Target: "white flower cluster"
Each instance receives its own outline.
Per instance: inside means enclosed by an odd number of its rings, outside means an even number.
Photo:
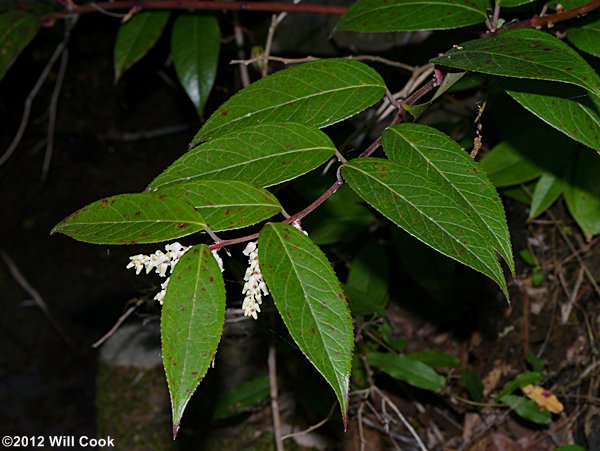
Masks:
[[[245,296],[242,306],[245,316],[250,316],[256,320],[262,303],[262,296],[268,295],[269,293],[259,266],[257,243],[250,241],[242,253],[250,258],[248,260],[249,264],[244,277],[245,283],[242,292]]]
[[[130,262],[127,266],[126,269],[134,268],[138,276],[144,268],[147,274],[154,270],[161,277],[167,277],[166,279],[161,285],[161,291],[153,298],[162,304],[165,296],[170,277],[167,276],[167,272],[171,273],[179,260],[189,248],[177,242],[165,246],[165,252],[158,250],[154,253],[150,255],[139,254],[130,257]],[[224,269],[222,259],[218,256],[217,251],[212,251],[222,273]]]

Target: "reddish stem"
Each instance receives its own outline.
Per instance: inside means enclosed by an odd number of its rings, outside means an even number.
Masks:
[[[546,26],[551,27],[555,24],[566,20],[584,15],[596,9],[600,8],[600,0],[593,0],[593,1],[572,9],[541,17],[537,16],[530,19],[525,20],[508,24],[498,31],[502,31],[507,29],[520,28],[527,28],[531,27],[536,28],[540,28]]]
[[[281,222],[289,224],[297,220],[301,220],[313,211],[324,202],[332,195],[343,185],[344,181],[339,177],[323,194],[304,209]],[[441,72],[436,71],[435,78],[422,87],[414,93],[407,99],[399,104],[401,105],[412,105],[433,89],[441,84],[443,80]],[[256,233],[250,235],[234,239],[221,241],[209,246],[211,250],[216,250],[222,247],[241,243],[257,239],[260,233]],[[381,135],[363,152],[357,158],[368,157],[381,145]],[[406,111],[403,107],[398,113],[391,125],[398,125],[402,120]]]
[[[298,4],[279,2],[249,2],[245,1],[239,2],[233,1],[229,2],[202,0],[118,0],[84,4],[80,5],[73,4],[71,9],[58,12],[50,13],[42,17],[43,22],[49,21],[73,15],[78,15],[106,10],[123,10],[127,11],[134,7],[144,10],[169,9],[199,10],[242,11],[284,12],[341,15],[347,11],[348,7],[335,5],[308,4]]]

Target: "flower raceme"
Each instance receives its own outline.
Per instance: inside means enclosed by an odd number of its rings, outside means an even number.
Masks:
[[[249,242],[243,252],[244,255],[248,256],[248,261],[249,265],[244,276],[245,283],[242,292],[245,296],[242,304],[242,308],[245,316],[250,316],[256,320],[262,303],[262,296],[268,295],[269,293],[262,274],[259,264],[257,242]]]
[[[161,283],[161,291],[156,294],[154,299],[162,304],[165,296],[170,277],[167,277],[167,273],[171,273],[179,260],[190,247],[184,246],[177,242],[165,246],[165,252],[158,250],[151,255],[139,254],[130,257],[130,263],[125,267],[128,269],[134,268],[138,276],[144,268],[147,275],[154,269],[157,274],[161,277],[166,277],[165,281]],[[215,250],[212,253],[219,266],[222,273],[224,269],[222,260]]]

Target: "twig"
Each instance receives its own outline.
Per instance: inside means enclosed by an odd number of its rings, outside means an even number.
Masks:
[[[382,400],[382,405],[386,404],[390,406],[390,407],[398,417],[403,424],[408,430],[415,440],[422,451],[428,451],[425,445],[416,431],[393,402],[378,388],[374,385],[372,390],[378,393]]]
[[[261,75],[263,78],[268,75],[269,67],[269,58],[271,51],[274,35],[278,27],[287,16],[287,12],[283,12],[277,15],[273,15],[269,28],[264,53],[261,57],[262,61]],[[300,0],[293,0],[293,4],[296,4],[300,3]]]
[[[330,420],[333,413],[335,411],[336,403],[334,403],[331,408],[328,414],[324,419],[313,425],[304,430],[293,433],[290,433],[282,436],[281,439],[282,441],[291,438],[299,436],[305,435],[319,428],[325,424]]]
[[[239,2],[233,1],[229,2],[198,0],[120,0],[116,1],[93,2],[79,5],[73,4],[72,8],[47,14],[41,17],[42,23],[51,23],[60,18],[96,12],[100,10],[104,13],[111,10],[124,10],[129,11],[132,7],[136,6],[143,10],[170,9],[196,10],[237,11],[306,13],[336,15],[344,14],[347,10],[347,6],[313,4],[293,4],[282,2],[247,2],[243,1]]]
[[[557,23],[573,18],[583,16],[600,7],[600,0],[594,0],[581,6],[549,15],[532,17],[533,18],[517,22],[509,23],[499,29],[494,33],[491,33],[487,36],[491,36],[496,33],[515,28],[539,28],[546,27],[550,28]]]
[[[31,111],[31,105],[49,74],[51,69],[62,53],[65,48],[66,44],[64,41],[57,46],[55,50],[26,99],[24,105],[24,109],[21,121],[16,134],[8,148],[0,158],[0,167],[9,159],[20,143],[28,123]]]
[[[275,443],[277,451],[284,451],[282,439],[280,414],[279,409],[278,389],[277,380],[276,355],[275,345],[272,342],[269,347],[268,358],[269,385],[270,389],[271,404]]]
[[[29,283],[20,270],[8,254],[4,250],[0,249],[0,255],[4,261],[8,268],[10,273],[17,283],[30,295],[61,339],[67,344],[72,351],[76,352],[76,348],[73,342],[52,315],[46,303],[36,289]]]
[[[66,21],[63,40],[64,46],[64,50],[62,53],[61,60],[54,88],[51,97],[49,111],[49,116],[47,132],[46,147],[42,168],[41,181],[46,181],[52,157],[54,144],[54,138],[58,101],[63,84],[69,57],[69,51],[67,46],[70,38],[71,31],[77,22],[78,18],[76,17]]]
[[[242,28],[240,24],[238,12],[233,11],[234,29],[234,35],[237,48],[237,55],[239,59],[245,58],[244,48],[244,38]],[[247,87],[250,83],[250,79],[248,69],[245,65],[240,65],[239,68],[241,82],[243,87]]]
[[[197,127],[197,122],[188,122],[188,123],[172,125],[150,130],[135,132],[128,132],[120,133],[112,131],[104,134],[97,135],[97,139],[103,141],[133,142],[161,137],[179,133]]]
[[[92,348],[97,348],[101,345],[113,335],[119,328],[138,307],[143,304],[144,300],[140,299],[134,305],[130,307],[121,315],[117,321],[106,334],[101,337],[101,338],[91,345]]]

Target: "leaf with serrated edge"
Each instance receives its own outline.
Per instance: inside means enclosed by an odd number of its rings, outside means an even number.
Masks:
[[[385,84],[379,74],[363,63],[342,59],[325,59],[303,64],[277,72],[248,86],[233,96],[218,109],[208,120],[193,139],[192,146],[235,129],[267,122],[296,122],[320,128],[331,125],[354,115],[371,106],[385,95]]]
[[[458,195],[444,183],[440,185],[440,176],[431,177],[432,171],[421,168],[412,168],[404,162],[400,163],[376,158],[362,158],[349,161],[342,168],[342,175],[352,189],[368,203],[407,232],[439,252],[460,262],[488,276],[498,284],[508,300],[508,292],[505,279],[494,248],[494,243],[489,240],[489,235],[478,228],[479,221],[474,221],[465,207],[464,199]],[[472,204],[479,202],[480,198],[478,193],[469,199]]]
[[[36,35],[40,27],[39,21],[34,15],[24,11],[10,11],[0,15],[0,79],[2,79],[7,71],[19,54],[31,41]]]
[[[171,399],[173,423],[173,435],[176,436],[184,410],[193,393],[204,377],[215,355],[223,330],[226,300],[224,284],[220,269],[209,248],[205,245],[199,245],[191,248],[183,255],[173,270],[166,292],[161,313],[161,334],[163,362]]]
[[[431,127],[415,124],[401,124],[385,131],[382,140],[383,149],[391,160],[403,162],[413,170],[425,173],[429,181],[445,191],[451,191],[460,203],[462,199],[463,207],[471,221],[469,226],[487,234],[487,239],[495,250],[502,256],[514,275],[514,264],[508,228],[501,200],[493,185],[470,156],[453,140],[443,133]],[[472,201],[476,195],[476,203]]]
[[[265,280],[278,310],[291,336],[305,355],[331,386],[335,392],[338,399],[345,425],[347,417],[349,386],[349,379],[354,341],[352,322],[348,305],[340,284],[327,259],[319,247],[300,231],[286,224],[278,223],[269,223],[261,230],[258,246],[260,264]]]
[[[187,152],[162,173],[147,188],[153,191],[168,185],[196,180],[238,180],[262,187],[267,187],[293,179],[314,169],[329,159],[335,152],[335,146],[327,136],[316,128],[294,123],[269,123],[247,127],[216,138]]]
[[[172,197],[179,198],[194,206],[203,216],[212,231],[230,230],[249,226],[260,222],[280,212],[282,208],[275,196],[268,191],[243,182],[235,181],[199,180],[192,182],[170,185],[160,192]]]
[[[486,18],[486,9],[488,5],[485,0],[466,1],[462,0],[358,0],[340,19],[337,25],[338,29],[344,31],[369,32],[391,32],[453,29],[484,22]]]
[[[67,235],[79,241],[97,244],[135,244],[160,242],[182,237],[202,230],[206,227],[206,222],[200,213],[184,201],[160,195],[144,193],[124,194],[102,199],[90,204],[67,217],[52,229],[51,234],[60,233]]]
[[[119,80],[123,73],[143,57],[156,43],[160,37],[164,28],[168,21],[169,15],[169,11],[142,11],[137,13],[127,22],[121,25],[118,32],[114,49],[114,59],[115,81]]]
[[[500,83],[509,95],[523,107],[542,120],[571,138],[596,150],[600,150],[600,98],[578,87],[561,85],[553,82],[526,80],[501,79]]]
[[[444,377],[436,372],[429,366],[417,360],[414,360],[406,356],[392,353],[384,353],[374,352],[367,355],[369,364],[388,374],[396,379],[404,381],[416,387],[432,391],[437,393],[441,392],[446,382]]]
[[[176,72],[181,83],[197,111],[201,115],[216,78],[220,48],[220,31],[217,19],[211,16],[193,15],[183,15],[178,17],[174,24],[171,39],[171,51]]]
[[[530,220],[540,215],[556,201],[562,192],[563,188],[563,183],[561,179],[550,173],[544,173],[538,181],[533,192],[529,217]]]
[[[579,54],[557,38],[541,31],[525,29],[507,31],[496,37],[469,41],[456,46],[441,56],[430,60],[436,64],[466,70],[510,77],[555,81],[579,86],[595,94],[600,96],[600,77]]]
[[[569,210],[584,233],[588,242],[595,235],[600,233],[600,183],[598,183],[598,174],[600,174],[600,156],[583,148],[580,152],[575,163],[569,183],[566,184],[564,196]]]

